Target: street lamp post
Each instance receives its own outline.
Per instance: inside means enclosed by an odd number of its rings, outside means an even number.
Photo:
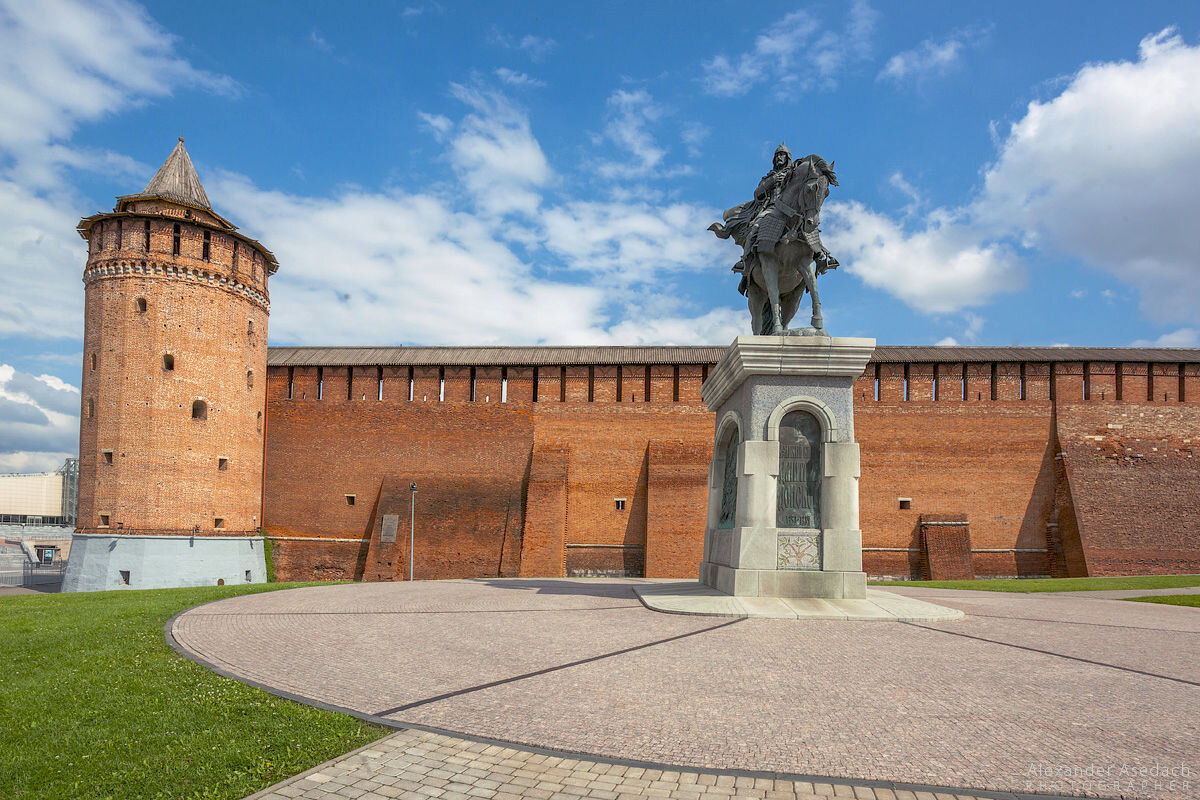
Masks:
[[[409,579],[411,582],[414,578],[414,559],[415,527],[415,498],[417,491],[417,486],[415,482],[410,482],[410,540],[409,563]]]

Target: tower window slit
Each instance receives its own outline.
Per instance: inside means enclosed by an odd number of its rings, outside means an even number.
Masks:
[[[560,379],[559,383],[560,393],[559,402],[566,402],[566,392],[567,368],[565,365],[560,368]]]
[[[347,366],[347,399],[348,401],[352,401],[353,397],[353,367]]]
[[[317,400],[323,400],[323,367],[317,367]]]
[[[589,403],[594,402],[594,365],[589,365],[588,370],[587,399]]]
[[[253,370],[248,370],[246,374],[247,389],[253,389]]]
[[[903,368],[903,400],[907,403],[910,399],[910,365],[906,363]]]
[[[470,384],[469,389],[469,398],[470,402],[475,402],[477,398],[476,373],[476,368],[472,366],[469,370],[469,380]]]
[[[1026,367],[1026,365],[1023,361],[1020,365],[1019,379],[1020,399],[1021,401],[1027,400]]]
[[[539,368],[535,366],[532,372],[532,402],[538,402],[539,398],[539,394],[538,390],[539,384]]]
[[[383,401],[383,384],[384,380],[383,375],[383,366],[377,366],[377,382],[378,386],[377,393],[377,401]]]
[[[151,224],[149,220],[144,221],[143,238],[143,250],[148,253],[150,249],[151,233]]]
[[[647,363],[644,367],[644,402],[650,402],[651,398],[651,365]]]
[[[117,219],[117,228],[115,244],[116,249],[120,250],[123,244],[123,219]]]
[[[935,402],[940,399],[939,394],[939,378],[940,364],[934,363],[933,368],[932,398]]]
[[[998,366],[996,362],[992,362],[991,366],[990,385],[990,399],[995,402],[998,398]]]
[[[507,367],[501,367],[501,403],[508,403],[508,376]]]
[[[196,399],[192,405],[192,419],[200,421],[206,420],[208,408],[207,403],[201,399]]]
[[[680,398],[680,374],[679,365],[673,365],[673,402],[679,402]]]
[[[1154,366],[1151,362],[1146,364],[1147,388],[1147,401],[1154,401]]]
[[[881,375],[881,367],[879,363],[876,363],[874,367],[874,401],[880,401],[880,389],[881,383],[880,379]]]
[[[173,255],[179,255],[181,251],[181,226],[178,224],[174,224],[173,229],[173,244],[172,251]]]
[[[289,366],[287,374],[287,399],[292,400],[294,396],[294,367]]]
[[[444,402],[445,398],[445,369],[443,365],[442,367],[439,367],[439,385],[438,402]]]
[[[92,353],[90,358],[91,364],[91,371],[95,371],[97,364],[97,355],[94,353]]]
[[[968,400],[968,366],[965,362],[962,367],[961,382],[961,398],[964,402]]]
[[[1178,396],[1177,398],[1178,402],[1185,402],[1185,389],[1186,385],[1185,376],[1185,367],[1184,363],[1178,363]]]
[[[206,230],[203,234],[202,253],[202,258],[205,262],[210,260],[211,246],[211,232]]]
[[[407,397],[410,402],[414,400],[415,381],[414,380],[414,369],[411,365],[408,369],[408,386]]]

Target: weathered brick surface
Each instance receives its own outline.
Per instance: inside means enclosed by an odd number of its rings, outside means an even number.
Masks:
[[[923,553],[924,577],[929,580],[972,580],[976,576],[973,565],[969,524],[965,515],[951,514],[923,514],[919,522]]]
[[[647,520],[645,574],[649,578],[676,577],[694,572],[703,555],[703,533],[706,522],[707,502],[697,502],[697,498],[707,498],[708,464],[712,457],[712,446],[708,441],[695,442],[654,440],[650,442],[648,454],[648,485],[649,505],[652,511]]]
[[[418,580],[469,577],[516,577],[520,571],[522,504],[521,485],[505,476],[441,474],[421,477],[414,503],[409,480],[385,477],[372,516],[370,542],[362,576],[366,580],[403,580],[408,578],[411,545],[414,578]],[[396,515],[398,524],[394,541],[382,542],[384,516]]]
[[[374,518],[377,501],[384,513],[400,513],[407,532],[409,481],[418,483],[418,552],[430,555],[415,562],[430,577],[496,575],[501,568],[500,541],[513,542],[504,551],[510,562],[517,559],[523,516],[520,503],[532,442],[532,421],[527,404],[409,402],[405,391],[402,400],[343,402],[310,399],[272,402],[267,415],[271,431],[266,458],[267,532],[276,535],[311,535],[368,540],[381,523]],[[406,559],[372,555],[370,576],[383,577],[389,559],[395,572]],[[312,579],[318,577],[301,562],[277,573],[281,579]]]
[[[919,519],[922,514],[964,514],[970,523],[973,547],[996,551],[977,558],[974,566],[978,575],[1047,575],[1045,529],[1053,507],[1053,455],[1050,450],[1051,415],[1049,402],[1015,401],[990,403],[961,403],[857,403],[854,429],[861,446],[860,521],[864,539],[864,568],[868,573],[904,577],[919,574]],[[906,550],[876,551],[879,546]],[[901,508],[901,499],[909,501],[909,509]]]
[[[1059,437],[1073,501],[1074,519],[1068,523],[1076,526],[1088,575],[1195,572],[1200,558],[1200,460],[1194,456],[1200,442],[1200,407],[1190,404],[1155,403],[1114,405],[1065,405],[1058,408]]]
[[[356,368],[348,392],[342,368],[276,368],[271,375],[267,476],[267,527],[280,535],[312,535],[371,543],[379,530],[376,503],[396,505],[406,531],[407,481],[447,487],[435,504],[444,511],[429,575],[492,575],[511,566],[525,576],[611,574],[692,577],[700,557],[713,420],[697,398],[704,365],[551,366],[536,368],[538,400],[533,402],[533,367],[475,368],[473,403],[470,368],[412,367],[413,402],[409,402],[409,367],[384,367],[383,402],[378,401],[378,368]],[[862,448],[861,522],[864,538],[864,567],[869,574],[908,577],[924,573],[920,515],[961,514],[970,525],[973,570],[978,575],[1086,574],[1092,564],[1084,549],[1112,551],[1104,494],[1089,493],[1081,513],[1076,474],[1086,484],[1092,473],[1069,472],[1058,455],[1051,384],[1060,410],[1068,406],[1125,413],[1132,405],[1114,401],[1117,376],[1137,375],[1137,366],[1075,362],[1062,364],[879,364],[879,401],[875,400],[875,364],[856,383],[856,433]],[[1140,561],[1119,553],[1111,570],[1152,571],[1195,569],[1200,556],[1179,556],[1180,543],[1162,545],[1161,534],[1183,512],[1169,510],[1126,522],[1127,537],[1148,552]],[[1162,374],[1175,377],[1175,400],[1146,404],[1151,414],[1169,411],[1180,441],[1200,431],[1193,400],[1179,403],[1179,365],[1168,365]],[[376,579],[402,575],[406,554],[375,549],[358,571]],[[1189,496],[1184,472],[1130,472],[1134,494],[1146,479],[1164,483],[1153,492]],[[345,493],[357,494],[355,507],[345,506]],[[519,541],[519,555],[500,554]],[[300,564],[295,577],[314,577]],[[519,525],[513,529],[513,509],[520,507]],[[438,402],[444,379],[448,401]],[[387,481],[397,487],[388,501]],[[289,373],[293,400],[286,400]]]
[[[140,201],[91,225],[88,230],[89,252],[84,274],[85,302],[84,359],[81,389],[79,527],[84,532],[120,530],[150,534],[198,530],[205,535],[252,534],[261,522],[261,485],[267,350],[266,263],[260,250],[232,236],[214,216],[157,201]],[[206,403],[206,419],[193,419],[193,402]],[[174,226],[179,225],[180,253],[174,254]],[[203,255],[204,232],[211,237],[207,259]],[[145,224],[150,223],[148,248]],[[174,359],[170,369],[163,356]]]

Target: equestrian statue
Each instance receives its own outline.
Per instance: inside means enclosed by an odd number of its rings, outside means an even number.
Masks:
[[[832,164],[815,154],[794,160],[786,144],[781,144],[774,153],[772,170],[761,179],[752,200],[725,210],[722,223],[715,223],[709,228],[721,239],[731,238],[743,248],[743,256],[733,268],[741,277],[739,292],[747,297],[754,335],[811,335],[828,336],[823,327],[816,277],[840,264],[821,243],[819,232],[820,210],[831,185],[838,186]],[[788,326],[806,292],[812,297],[811,328],[789,331]]]

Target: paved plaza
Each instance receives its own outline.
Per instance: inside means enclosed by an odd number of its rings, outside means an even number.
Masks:
[[[718,618],[656,613],[641,605],[632,588],[651,581],[510,579],[340,585],[258,594],[218,601],[183,613],[169,627],[183,651],[228,674],[295,697],[426,730],[401,731],[345,760],[273,788],[270,797],[519,796],[805,796],[822,793],[885,800],[920,791],[963,796],[979,792],[1084,794],[1149,798],[1196,797],[1198,781],[1177,775],[1182,766],[1193,770],[1200,733],[1200,665],[1196,658],[1200,619],[1196,610],[1074,594],[1034,595],[900,588],[892,591],[966,612],[965,620],[928,623]]]

